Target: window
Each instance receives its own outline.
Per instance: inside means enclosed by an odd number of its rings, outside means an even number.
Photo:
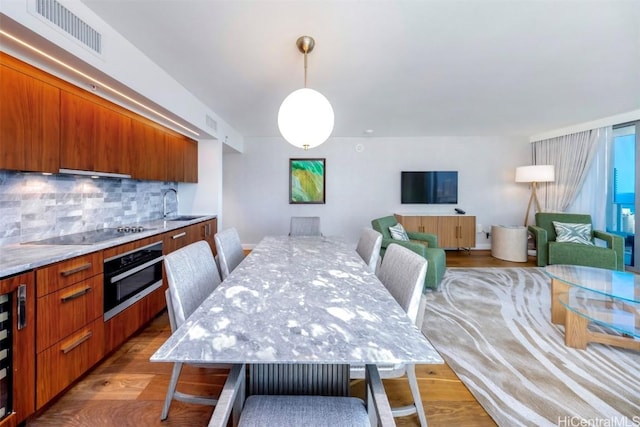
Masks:
[[[609,169],[609,175],[612,180],[612,189],[607,208],[607,217],[608,231],[621,235],[625,240],[625,249],[624,262],[629,270],[639,271],[638,252],[636,248],[640,244],[635,238],[637,228],[635,219],[640,202],[635,196],[639,175],[638,171],[640,152],[636,137],[637,123],[619,125],[613,127],[613,141],[611,155],[611,161]]]

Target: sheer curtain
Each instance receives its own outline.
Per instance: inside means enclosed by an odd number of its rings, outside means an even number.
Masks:
[[[573,203],[567,208],[567,212],[582,213],[591,213],[594,229],[606,230],[606,214],[610,191],[610,180],[608,170],[613,136],[612,127],[598,129],[598,134],[596,152],[583,184]]]
[[[586,179],[597,150],[602,141],[606,141],[607,128],[602,128],[571,134],[532,143],[533,157],[533,164],[549,164],[555,166],[555,182],[541,185],[538,193],[545,211],[558,212],[566,212],[575,201]],[[589,194],[585,191],[585,197],[593,198],[593,203],[600,201],[606,208],[606,188],[604,193],[599,191]]]

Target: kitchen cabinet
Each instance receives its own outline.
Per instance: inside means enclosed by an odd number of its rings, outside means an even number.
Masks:
[[[185,137],[182,150],[183,154],[184,173],[182,181],[187,182],[194,183],[198,183],[198,150],[197,141]]]
[[[217,219],[215,218],[204,221],[174,230],[164,234],[163,251],[165,255],[190,244],[204,239],[210,246],[214,255],[216,254],[214,236],[217,231]]]
[[[171,181],[188,182],[197,182],[198,177],[197,174],[198,167],[197,154],[197,142],[180,134],[166,133],[165,136],[166,158],[166,172],[167,180]]]
[[[131,143],[132,153],[132,157],[131,174],[132,178],[144,180],[167,180],[167,170],[165,138],[165,132],[158,127],[144,122],[140,120],[132,120],[132,139]]]
[[[60,90],[52,85],[29,76],[22,71],[27,67],[10,60],[8,56],[0,52],[0,92],[2,96],[0,107],[0,169],[57,173],[59,168],[59,156]],[[15,69],[5,64],[20,67]]]
[[[132,124],[130,118],[96,102],[72,93],[61,91],[60,168],[126,174],[131,174],[131,142]]]
[[[153,291],[148,295],[122,311],[104,323],[104,340],[105,352],[107,353],[117,348],[122,344],[132,335],[166,307],[164,293],[166,289],[166,283],[163,286]],[[138,240],[104,250],[103,255],[104,259],[108,259],[121,254],[127,253],[139,248],[164,240],[164,236],[160,235]]]
[[[35,412],[35,378],[36,366],[34,357],[35,351],[34,347],[36,326],[35,321],[35,283],[33,271],[0,280],[0,294],[7,300],[3,303],[11,307],[13,321],[0,323],[11,325],[10,333],[4,334],[2,340],[10,340],[13,351],[9,351],[9,357],[12,357],[12,374],[7,377],[13,382],[8,388],[7,392],[12,394],[12,410],[6,418],[0,422],[0,426],[14,426],[20,423]],[[24,290],[24,304],[22,314],[18,314],[18,295],[19,289]],[[18,317],[22,317],[23,324],[19,324]]]
[[[163,247],[163,251],[165,255],[199,240],[201,240],[201,233],[199,224],[194,224],[189,226],[183,227],[164,234]]]
[[[36,270],[37,295],[36,306],[37,315],[35,349],[37,368],[36,409],[40,409],[59,393],[70,385],[104,356],[104,324],[102,319],[103,309],[103,265],[101,253],[96,252],[50,265]]]
[[[476,216],[460,215],[450,215],[446,216],[430,215],[402,215],[396,214],[395,216],[398,222],[402,224],[407,231],[413,231],[434,234],[438,236],[438,245],[442,248],[471,248],[475,246],[475,238],[476,232],[475,228]]]
[[[217,217],[209,220],[196,224],[199,228],[200,234],[200,239],[206,241],[210,245],[213,255],[217,255],[215,244],[214,237],[217,232]]]
[[[187,137],[98,96],[42,71],[0,51],[0,91],[3,95],[0,110],[0,169],[58,173],[60,168],[131,175],[135,179],[187,182],[198,182],[197,141]]]

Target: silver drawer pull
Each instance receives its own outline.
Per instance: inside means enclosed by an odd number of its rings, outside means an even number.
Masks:
[[[92,263],[88,263],[69,270],[62,271],[60,274],[64,277],[67,277],[76,273],[78,273],[82,271],[90,269],[92,267]]]
[[[186,232],[182,232],[180,233],[173,236],[172,235],[172,239],[176,239],[179,238],[186,236]]]
[[[71,344],[67,346],[62,348],[61,350],[63,354],[67,354],[75,348],[77,347],[92,337],[92,332],[88,331],[86,334]]]
[[[91,291],[92,288],[90,286],[85,288],[68,295],[62,296],[61,298],[61,302],[64,303],[80,297],[87,294],[87,293]]]

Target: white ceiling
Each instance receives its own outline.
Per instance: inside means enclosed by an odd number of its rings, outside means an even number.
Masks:
[[[326,0],[322,1],[102,0],[82,0],[85,4],[244,136],[276,136],[278,106],[290,92],[303,86],[303,57],[294,45],[299,35],[312,35],[317,45],[309,57],[308,86],[322,92],[331,101],[336,115],[334,136],[363,136],[365,129],[372,129],[375,136],[476,135],[529,135],[640,109],[640,0],[482,0],[366,1]]]

